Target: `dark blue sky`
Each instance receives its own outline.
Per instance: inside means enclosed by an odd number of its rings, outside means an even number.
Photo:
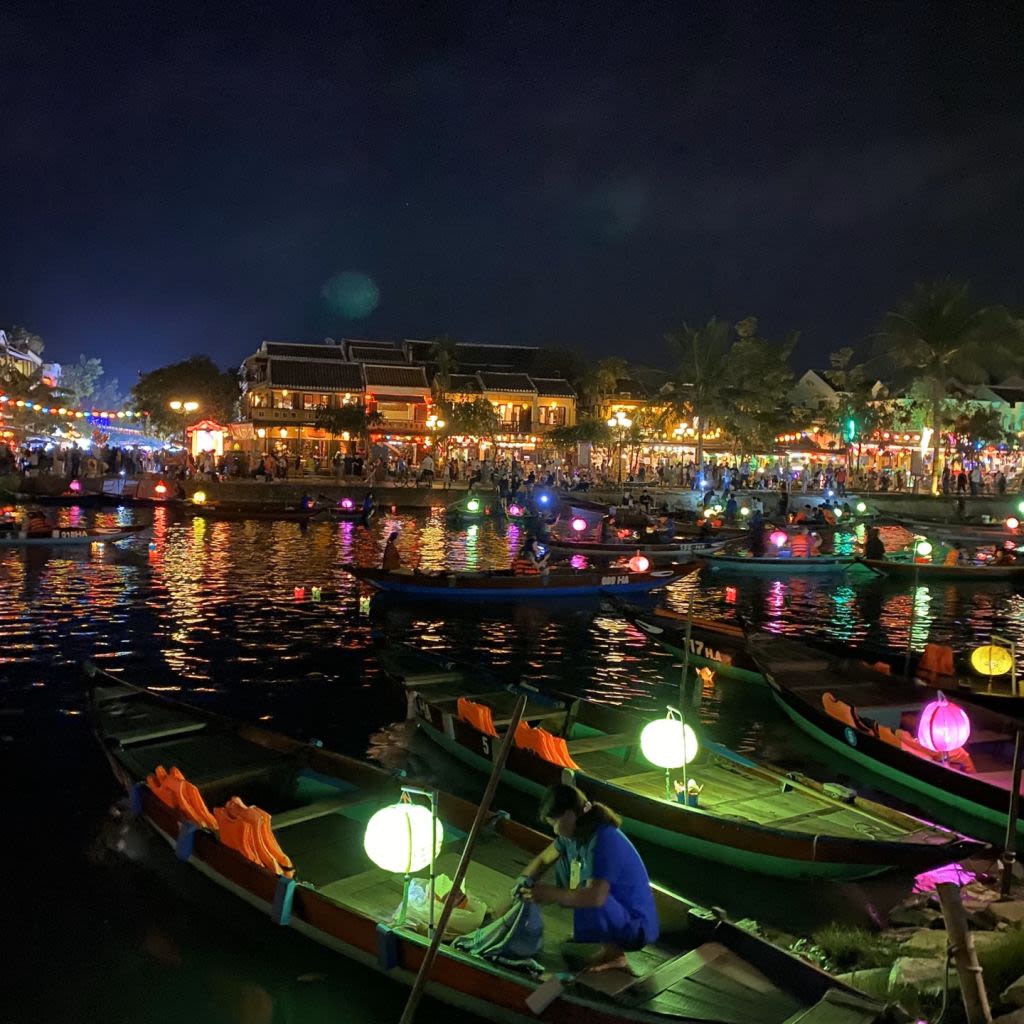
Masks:
[[[827,352],[863,335],[921,277],[950,273],[973,281],[979,301],[1024,305],[1024,15],[1022,5],[925,3],[878,4],[514,3],[208,4],[8,2],[0,7],[0,250],[0,323],[22,323],[43,335],[54,360],[95,354],[127,386],[140,371],[201,351],[233,365],[265,338],[456,336],[482,341],[575,345],[590,354],[659,361],[663,334],[685,319],[756,314],[769,337],[802,329],[801,364],[823,363]],[[324,286],[344,272],[368,275],[378,292],[372,313],[372,289]]]

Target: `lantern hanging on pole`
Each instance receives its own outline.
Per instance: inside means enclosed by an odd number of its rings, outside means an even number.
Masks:
[[[1014,662],[1011,652],[1003,646],[989,644],[977,648],[972,651],[970,658],[972,668],[981,675],[990,676],[1004,675],[1012,670]]]
[[[577,517],[572,520],[571,524],[572,528],[575,532],[580,533],[586,530],[588,525],[585,519],[581,517]]]
[[[646,573],[650,568],[650,560],[638,552],[628,562],[629,569],[636,573]]]
[[[964,709],[947,701],[944,695],[940,692],[935,700],[926,705],[921,714],[917,730],[917,740],[927,749],[944,754],[960,748],[967,742],[971,732],[970,721]]]
[[[478,512],[480,508],[480,504],[478,499],[474,498],[468,501],[466,507],[467,511],[474,513]]]
[[[383,870],[406,874],[421,870],[431,864],[443,845],[443,828],[440,821],[436,821],[429,808],[418,804],[402,802],[380,809],[369,819],[364,836],[364,849],[370,859]],[[434,830],[433,845],[430,837]]]
[[[788,537],[785,531],[781,530],[776,530],[771,533],[769,538],[771,543],[780,549],[787,543]]]

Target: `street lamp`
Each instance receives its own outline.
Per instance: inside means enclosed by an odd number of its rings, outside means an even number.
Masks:
[[[617,477],[619,486],[622,482],[622,446],[625,434],[633,425],[632,421],[622,410],[618,410],[612,417],[607,420],[607,424],[612,430],[617,432],[618,450],[618,470]]]
[[[198,409],[199,403],[195,401],[172,400],[168,403],[170,409],[181,414],[182,418],[182,438],[183,446],[187,447],[186,424],[188,415]]]

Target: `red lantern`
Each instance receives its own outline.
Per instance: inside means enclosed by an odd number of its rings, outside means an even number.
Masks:
[[[585,519],[578,517],[573,519],[571,525],[573,530],[578,533],[586,530],[588,525]]]
[[[294,598],[297,600],[303,600],[305,596],[305,587],[294,587]]]
[[[917,730],[917,739],[924,747],[935,752],[944,753],[959,749],[968,741],[971,729],[967,713],[959,706],[948,702],[940,691],[936,700],[929,703],[922,711]]]
[[[650,567],[650,563],[648,559],[639,552],[630,559],[628,564],[630,569],[634,572],[641,573],[647,572]]]
[[[154,489],[156,494],[161,496],[167,493],[168,489],[166,483],[162,482],[157,483]]]

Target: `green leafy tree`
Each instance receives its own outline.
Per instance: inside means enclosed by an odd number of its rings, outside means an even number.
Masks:
[[[43,339],[38,335],[24,327],[16,325],[5,329],[9,347],[22,352],[28,351],[38,356],[42,356],[45,346]]]
[[[440,431],[440,435],[445,438],[456,436],[469,436],[493,440],[500,427],[500,417],[492,404],[488,399],[481,397],[473,400],[459,401],[442,400],[437,406],[439,418],[445,421],[445,427]]]
[[[240,396],[238,374],[233,370],[221,371],[211,359],[204,355],[196,355],[187,360],[141,374],[131,392],[131,403],[140,411],[148,411],[154,428],[167,434],[181,431],[181,415],[170,409],[170,401],[197,401],[196,419],[209,418],[225,423],[235,417]]]
[[[368,449],[371,430],[382,422],[383,418],[379,412],[368,412],[363,404],[353,403],[336,408],[319,409],[316,418],[316,426],[335,436],[349,434],[349,451],[355,453],[356,443],[360,440]]]
[[[956,381],[971,385],[985,381],[991,371],[1002,372],[1019,367],[1024,360],[1020,323],[1013,321],[1005,309],[1000,307],[977,308],[971,303],[967,284],[946,280],[917,284],[912,295],[895,310],[886,315],[878,339],[879,345],[896,370],[915,382],[927,394],[928,420],[933,432],[932,492],[938,494],[942,467],[942,433],[947,420],[951,385]]]
[[[97,358],[87,358],[83,353],[77,363],[62,366],[59,388],[63,401],[72,408],[80,408],[91,402],[97,390],[99,381],[103,374],[102,361]],[[95,408],[100,408],[99,404],[93,403]]]
[[[560,426],[553,429],[546,435],[546,439],[560,450],[570,450],[580,443],[589,443],[595,445],[608,445],[612,443],[613,439],[612,431],[604,420],[596,417],[584,417],[573,425]]]
[[[624,359],[617,357],[610,357],[601,360],[580,379],[581,394],[590,410],[597,412],[604,401],[616,391],[619,381],[630,378],[629,364]]]

